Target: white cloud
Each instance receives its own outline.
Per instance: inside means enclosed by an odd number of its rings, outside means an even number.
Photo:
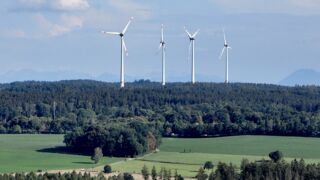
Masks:
[[[87,0],[57,0],[55,5],[54,3],[53,5],[54,5],[58,8],[56,9],[67,10],[84,10],[88,8],[89,8],[89,4]]]
[[[151,17],[151,13],[148,7],[141,4],[135,2],[131,0],[108,0],[109,5],[116,9],[120,12],[123,13],[125,13],[129,16],[134,16],[139,19],[144,20],[150,19]]]
[[[88,0],[13,0],[13,9],[17,11],[21,10],[22,11],[40,11],[44,10],[61,11],[86,10],[90,7]]]
[[[54,23],[45,18],[43,15],[37,15],[36,18],[36,20],[41,27],[45,30],[45,34],[51,37],[54,37],[63,35],[70,32],[83,26],[83,21],[81,18],[74,16],[67,16],[65,15],[61,16],[60,21],[59,23]]]
[[[320,14],[320,0],[211,0],[213,4],[221,8],[225,11],[229,13],[280,13],[284,14],[303,15],[309,15]]]
[[[133,0],[104,0],[99,3],[95,3],[89,0],[12,0],[13,4],[13,11],[22,11],[31,12],[32,16],[35,16],[36,23],[40,26],[33,31],[39,31],[36,33],[28,33],[34,37],[55,37],[63,35],[84,27],[89,27],[99,29],[103,29],[115,26],[118,22],[122,26],[130,16],[134,16],[137,21],[149,20],[152,16],[148,6]],[[44,13],[47,11],[53,11],[53,13]],[[97,4],[101,5],[98,8]]]

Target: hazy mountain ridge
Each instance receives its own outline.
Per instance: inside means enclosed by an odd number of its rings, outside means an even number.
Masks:
[[[19,81],[50,81],[73,80],[92,80],[108,82],[118,82],[120,76],[108,73],[104,73],[100,75],[95,76],[88,74],[79,72],[69,71],[37,71],[29,69],[23,69],[16,71],[11,71],[4,73],[0,75],[0,83],[7,83]],[[310,69],[301,69],[296,71],[289,75],[278,83],[277,84],[286,86],[305,85],[320,85],[320,72]],[[125,78],[127,82],[133,82],[137,80],[144,79],[148,79],[157,82],[161,81],[161,72],[152,72],[154,73],[149,73],[143,76],[138,76],[126,75]],[[173,73],[167,72],[167,82],[190,82],[190,74],[186,73],[179,75],[170,75]],[[213,75],[206,75],[198,73],[196,75],[196,81],[201,82],[224,82],[223,78]]]
[[[50,81],[73,80],[80,80],[80,79],[101,81],[108,82],[118,82],[120,76],[108,73],[104,73],[100,75],[95,76],[88,74],[79,72],[69,71],[37,71],[29,69],[23,69],[16,71],[11,71],[4,73],[0,75],[0,83],[7,83],[19,81]],[[161,72],[155,72],[153,73],[149,73],[143,76],[136,76],[126,75],[125,78],[127,82],[131,82],[142,79],[148,79],[152,81],[157,81],[157,82],[161,81]],[[197,74],[196,80],[202,82],[223,82],[223,78],[216,76],[212,76],[201,74]],[[186,82],[190,81],[189,74],[183,74],[178,76],[172,75],[171,76],[168,72],[167,79],[168,82]]]
[[[319,86],[320,84],[320,72],[310,69],[301,69],[294,72],[279,82],[279,84],[288,86],[303,85],[315,85]]]

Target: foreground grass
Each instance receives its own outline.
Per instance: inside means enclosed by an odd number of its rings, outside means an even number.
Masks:
[[[158,171],[162,167],[170,169],[174,172],[174,170],[186,177],[193,177],[196,175],[196,171],[207,161],[212,161],[215,165],[219,162],[233,163],[235,165],[239,167],[242,159],[246,158],[252,161],[264,159],[268,159],[268,153],[277,150],[281,150],[285,156],[285,160],[290,161],[296,158],[299,159],[304,158],[307,163],[316,163],[320,162],[320,139],[316,138],[290,137],[262,136],[235,136],[233,137],[210,138],[196,139],[187,139],[165,138],[159,152],[143,158],[114,164],[113,169],[121,171],[132,172],[140,172],[142,166],[146,165],[150,170],[154,164]]]
[[[17,172],[22,172],[42,170],[50,170],[71,169],[86,168],[90,168],[109,163],[115,162],[121,160],[116,158],[110,158],[106,157],[98,164],[93,164],[88,156],[66,154],[55,150],[56,147],[64,146],[63,139],[63,135],[0,135],[0,173]]]

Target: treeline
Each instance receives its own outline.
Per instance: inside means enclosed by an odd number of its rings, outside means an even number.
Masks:
[[[145,122],[149,122],[157,125],[163,135],[168,136],[174,135],[191,137],[229,135],[255,134],[266,135],[270,134],[275,135],[320,136],[320,87],[313,86],[297,87],[288,87],[272,85],[234,83],[230,84],[214,83],[198,83],[194,85],[187,83],[169,83],[165,88],[158,84],[146,81],[141,81],[127,84],[126,88],[120,89],[117,83],[108,83],[78,80],[78,81],[42,82],[28,82],[5,84],[0,85],[0,133],[64,133],[73,131],[78,127],[84,127],[90,124],[109,124],[113,122],[127,122],[138,119]]]
[[[90,174],[89,173],[85,173],[81,174],[82,173],[77,173],[74,171],[71,173],[63,173],[65,174],[57,173],[58,174],[50,173],[46,173],[40,174],[42,173],[37,174],[33,172],[28,173],[24,173],[4,174],[0,174],[0,179],[3,180],[106,180],[102,173],[97,176],[90,176]]]
[[[133,121],[126,124],[120,124],[118,123],[106,126],[90,126],[83,129],[78,129],[73,132],[66,134],[64,139],[65,145],[69,148],[74,152],[90,155],[92,154],[95,148],[101,148],[103,155],[121,157],[133,157],[140,154],[156,150],[161,142],[161,136],[158,130],[154,129],[150,124],[143,123],[138,121]]]
[[[200,169],[198,173],[196,178],[199,180],[207,180],[205,179],[214,180],[320,180],[320,164],[305,164],[304,160],[299,160],[301,161],[294,160],[290,163],[283,161],[277,162],[277,163],[270,161],[248,162],[248,160],[243,160],[241,165],[240,172],[233,164],[219,163],[217,166],[216,170],[208,175],[205,173],[203,169]]]
[[[276,162],[264,160],[253,162],[249,162],[248,160],[244,159],[241,164],[240,170],[234,165],[219,162],[215,169],[208,175],[204,169],[200,168],[195,178],[198,180],[320,180],[320,164],[306,164],[302,158],[300,161],[294,160],[288,163],[284,161]],[[88,173],[77,173],[74,171],[71,173],[58,174],[42,173],[24,173],[4,174],[0,174],[0,180],[46,180],[50,179],[57,180],[106,180],[106,179],[103,173],[99,173],[98,176],[92,176]],[[157,173],[154,166],[150,172],[145,165],[140,172],[144,180],[168,180],[172,179],[177,180],[182,180],[184,179],[176,170],[173,175],[170,170],[163,168]],[[107,180],[134,180],[134,178],[129,172],[117,175],[109,176]]]
[[[88,173],[77,173],[74,171],[71,173],[62,173],[39,173],[37,174],[33,172],[28,173],[24,173],[4,174],[0,174],[0,180],[134,180],[133,176],[132,175],[128,173],[124,173],[116,175],[111,176],[107,178],[105,177],[103,173],[100,173],[96,176],[92,176]]]

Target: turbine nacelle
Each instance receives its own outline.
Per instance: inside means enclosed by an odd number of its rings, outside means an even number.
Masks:
[[[191,41],[195,40],[195,38],[199,32],[200,30],[199,28],[195,33],[191,34],[186,28],[185,26],[184,29],[188,36],[190,40]]]

